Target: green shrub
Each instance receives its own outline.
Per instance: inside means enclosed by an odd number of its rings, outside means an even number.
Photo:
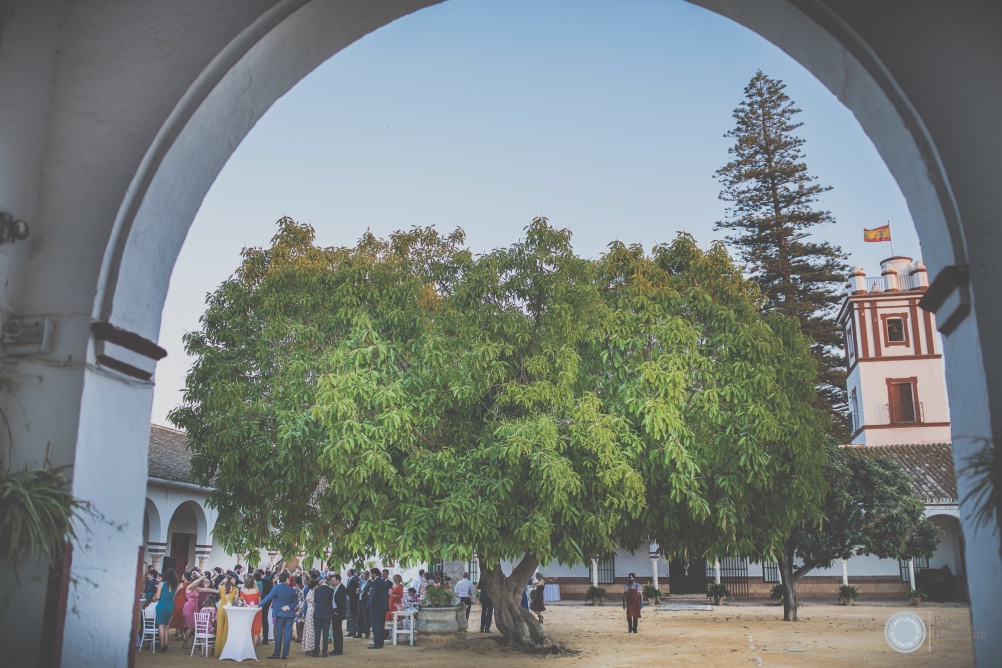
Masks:
[[[840,603],[847,604],[860,599],[859,589],[856,586],[848,585],[842,585],[837,588],[835,599]]]
[[[784,598],[785,592],[785,586],[782,584],[776,584],[771,588],[770,600],[782,603]]]
[[[585,593],[585,602],[589,602],[595,604],[600,605],[607,599],[607,591],[603,588],[592,585],[588,587]]]
[[[731,594],[724,583],[713,583],[708,586],[707,591],[707,598],[713,599],[715,604],[719,604],[720,600],[731,597]]]
[[[643,584],[643,597],[656,603],[658,603],[662,600],[663,596],[662,592],[651,583]]]

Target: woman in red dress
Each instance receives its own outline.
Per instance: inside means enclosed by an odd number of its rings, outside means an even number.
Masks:
[[[624,600],[623,605],[626,613],[628,624],[628,633],[637,633],[637,627],[638,621],[641,616],[642,599],[643,593],[642,586],[636,581],[636,577],[634,573],[629,573],[629,579],[624,588]]]
[[[183,639],[186,632],[185,618],[183,613],[183,609],[186,601],[186,590],[191,581],[191,571],[186,571],[183,575],[179,586],[174,598],[174,611],[167,627],[175,630],[175,639]]]
[[[255,578],[252,574],[248,573],[244,577],[244,581],[239,593],[240,598],[244,599],[247,605],[259,606],[261,598],[260,590],[257,589]],[[259,645],[261,641],[262,629],[262,613],[259,609],[255,615],[252,625],[252,632],[255,646]]]
[[[393,612],[399,609],[403,606],[403,602],[404,590],[402,580],[402,576],[396,573],[393,577],[394,584],[389,593],[389,606],[385,621],[390,622],[393,620]]]

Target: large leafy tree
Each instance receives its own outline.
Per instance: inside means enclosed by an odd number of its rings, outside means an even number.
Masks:
[[[575,563],[653,538],[701,553],[742,547],[755,534],[784,537],[823,491],[816,451],[818,414],[810,406],[812,360],[793,324],[778,315],[762,320],[757,290],[743,280],[721,248],[704,255],[687,236],[648,255],[615,244],[599,263],[577,257],[568,234],[537,218],[519,243],[475,258],[461,247],[462,237],[419,228],[381,241],[368,235],[353,249],[315,248],[311,230],[285,218],[270,250],[246,250],[240,270],[211,296],[201,331],[188,336],[188,349],[198,357],[187,379],[185,403],[171,418],[188,432],[196,477],[216,488],[209,500],[219,508],[218,536],[229,549],[245,551],[264,546],[345,562],[376,552],[409,562],[446,554],[465,559],[476,549],[482,564],[481,580],[495,602],[498,627],[515,646],[529,650],[547,646],[544,630],[517,602],[525,582],[540,562]],[[765,503],[775,484],[805,496],[806,506]]]
[[[805,522],[794,529],[777,552],[777,559],[784,590],[784,621],[797,621],[797,582],[815,568],[830,568],[835,561],[857,555],[875,555],[881,558],[909,559],[913,557],[931,557],[940,541],[940,531],[925,517],[924,504],[917,495],[907,475],[898,464],[884,457],[866,454],[858,449],[829,443],[827,447],[827,463],[824,474],[829,488],[822,505],[822,520],[820,525]]]
[[[819,196],[827,190],[809,173],[802,150],[805,141],[793,133],[803,124],[794,120],[799,111],[785,92],[785,84],[758,71],[744,89],[745,98],[734,111],[735,127],[724,135],[734,139],[730,161],[715,173],[722,186],[720,198],[730,203],[725,220],[717,222],[716,228],[728,231],[727,243],[736,250],[751,278],[758,283],[766,297],[766,308],[794,318],[814,343],[813,352],[819,364],[818,399],[831,416],[831,433],[844,442],[848,434],[842,330],[835,323],[840,297],[838,293],[848,271],[847,256],[837,245],[810,239],[819,226],[835,221],[829,212],[819,207]]]
[[[699,560],[733,554],[750,554],[779,545],[794,525],[818,518],[815,511],[824,492],[822,438],[824,415],[812,406],[815,367],[808,344],[794,321],[779,314],[761,315],[761,294],[755,285],[745,280],[721,244],[703,253],[689,235],[680,235],[674,243],[655,247],[649,256],[639,247],[613,244],[600,263],[603,296],[611,311],[607,327],[589,361],[597,365],[598,394],[612,412],[626,416],[639,443],[638,460],[647,493],[640,520],[630,524],[620,541],[631,548],[645,547],[648,540],[656,540],[665,554]]]

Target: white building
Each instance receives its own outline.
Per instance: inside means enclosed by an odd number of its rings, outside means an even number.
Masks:
[[[193,483],[191,476],[190,454],[187,449],[185,432],[154,424],[151,427],[143,534],[147,563],[160,571],[166,557],[171,559],[167,564],[172,565],[178,573],[194,566],[201,568],[219,566],[228,569],[243,561],[242,555],[231,555],[214,540],[213,532],[218,512],[206,504],[210,490]],[[273,563],[278,554],[262,551],[259,563]]]
[[[947,443],[951,441],[949,406],[947,397],[941,338],[935,327],[935,315],[921,309],[918,304],[929,284],[925,267],[920,261],[913,262],[911,258],[895,256],[881,262],[881,276],[868,278],[860,267],[855,267],[845,288],[845,298],[837,319],[845,334],[847,383],[852,431],[851,442],[855,444],[878,445],[908,443]]]

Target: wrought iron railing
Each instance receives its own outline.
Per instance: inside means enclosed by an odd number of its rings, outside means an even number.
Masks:
[[[910,403],[888,404],[878,406],[877,414],[878,424],[897,424],[920,423],[924,423],[924,410],[922,402]]]
[[[848,412],[848,417],[850,428],[850,433],[854,433],[860,429],[861,425],[860,418],[858,410],[852,410]]]
[[[920,284],[918,275],[897,275],[895,281],[895,289],[902,291],[910,291],[919,289]],[[888,291],[888,282],[884,276],[879,277],[865,278],[865,289],[867,293],[880,292]]]

